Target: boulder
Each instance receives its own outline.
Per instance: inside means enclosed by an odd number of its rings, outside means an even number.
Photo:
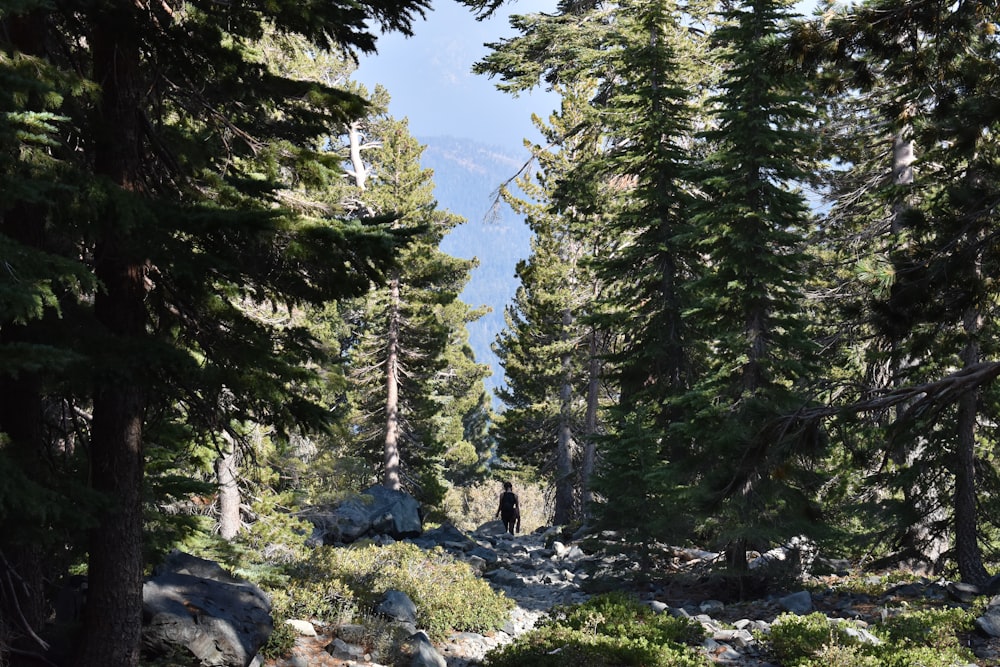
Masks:
[[[411,657],[410,664],[411,667],[446,667],[447,663],[444,657],[435,649],[428,636],[425,632],[421,630],[412,635],[404,644],[404,652]]]
[[[811,594],[807,591],[800,591],[782,597],[778,599],[778,603],[782,609],[798,615],[806,615],[814,610]]]
[[[312,541],[321,544],[347,544],[364,537],[387,536],[397,540],[418,537],[422,531],[422,518],[419,503],[409,494],[376,485],[330,509],[314,508],[303,513],[303,517],[310,521],[314,527]]]
[[[142,644],[144,653],[154,658],[167,658],[200,667],[248,667],[273,630],[269,599],[261,590],[247,581],[233,577],[216,563],[175,551],[143,586],[143,617]]]
[[[406,593],[396,590],[387,590],[383,596],[376,609],[377,613],[387,617],[392,620],[403,623],[416,623],[417,619],[417,609],[415,605]]]

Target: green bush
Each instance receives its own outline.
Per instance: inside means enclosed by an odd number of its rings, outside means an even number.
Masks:
[[[581,604],[570,607],[556,607],[551,613],[558,623],[573,629],[617,637],[644,638],[654,643],[698,644],[705,638],[704,630],[700,623],[686,618],[679,618],[656,612],[633,596],[619,591],[599,595]]]
[[[554,608],[548,621],[509,645],[489,655],[487,661],[488,667],[610,667],[614,666],[673,667],[703,667],[709,663],[707,659],[685,644],[697,644],[704,638],[704,632],[699,624],[689,619],[676,618],[655,612],[632,597],[619,591],[595,597],[582,604]]]
[[[972,629],[972,615],[961,609],[927,609],[894,616],[876,629],[876,635],[884,642],[879,645],[863,644],[846,633],[843,624],[832,622],[819,612],[805,616],[785,614],[776,619],[767,638],[773,656],[780,664],[792,667],[948,667],[963,666],[975,662],[974,656],[960,645],[958,634]]]
[[[807,660],[801,663],[802,667],[885,667],[877,656],[866,653],[863,646],[851,646],[829,645],[820,647],[815,658]]]
[[[957,633],[971,631],[974,625],[973,616],[967,611],[960,608],[938,608],[914,611],[890,617],[877,628],[878,635],[889,643],[895,644],[899,643],[930,647],[936,649],[954,649],[960,646]]]
[[[879,667],[964,667],[970,664],[977,664],[975,656],[971,653],[960,648],[946,649],[938,649],[924,646],[912,647],[904,647],[889,645],[883,645],[872,650],[873,655],[877,657]]]
[[[773,655],[783,665],[795,666],[811,664],[810,660],[817,657],[824,648],[835,646],[849,647],[858,644],[857,640],[848,635],[838,624],[833,623],[824,615],[819,612],[801,616],[789,613],[783,614],[776,619],[772,625],[770,634],[766,637]]]
[[[298,568],[294,578],[304,584],[303,590],[318,590],[318,596],[314,603],[330,613],[332,605],[342,607],[346,599],[352,601],[365,610],[372,608],[387,590],[396,589],[406,593],[418,608],[417,624],[428,632],[433,640],[441,640],[453,631],[487,632],[498,628],[506,621],[513,602],[504,596],[493,591],[486,582],[476,576],[467,564],[457,560],[439,548],[427,551],[408,543],[400,542],[388,546],[362,545],[347,547],[320,547]]]
[[[710,664],[706,658],[689,649],[663,644],[655,644],[643,638],[631,639],[624,637],[595,634],[558,625],[552,625],[533,630],[518,638],[515,642],[489,654],[484,665],[488,667],[705,667]]]

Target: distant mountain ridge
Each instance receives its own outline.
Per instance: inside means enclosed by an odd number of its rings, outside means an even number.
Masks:
[[[485,381],[490,391],[503,384],[503,370],[491,348],[496,336],[504,327],[504,310],[514,297],[518,284],[514,271],[518,261],[528,257],[531,233],[523,217],[514,213],[506,204],[495,205],[497,189],[515,175],[530,157],[526,149],[521,154],[468,139],[450,137],[417,137],[426,146],[421,161],[422,166],[434,170],[435,194],[439,207],[466,218],[467,222],[450,232],[441,243],[442,250],[456,257],[480,260],[460,298],[473,307],[488,306],[493,311],[469,326],[470,342],[478,362],[490,364],[494,375]]]

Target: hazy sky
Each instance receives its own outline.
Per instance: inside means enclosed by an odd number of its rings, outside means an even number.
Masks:
[[[354,78],[370,89],[379,84],[387,88],[391,96],[390,112],[396,117],[409,119],[411,133],[417,137],[446,136],[474,139],[490,145],[519,150],[525,137],[536,141],[541,139],[530,120],[533,111],[545,119],[558,104],[557,96],[543,91],[514,98],[496,89],[493,80],[471,73],[472,65],[489,52],[483,44],[513,35],[506,15],[553,10],[557,0],[515,0],[488,20],[476,21],[470,10],[453,0],[435,0],[426,19],[415,24],[413,37],[405,38],[398,34],[382,35],[378,41],[378,55],[363,57]]]

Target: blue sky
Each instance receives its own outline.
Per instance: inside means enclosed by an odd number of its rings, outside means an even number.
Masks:
[[[378,41],[376,55],[362,57],[355,79],[371,89],[377,84],[384,86],[391,95],[390,112],[396,118],[409,118],[410,131],[415,137],[446,136],[473,139],[489,145],[519,150],[525,137],[537,142],[541,137],[530,121],[533,111],[545,119],[558,104],[558,97],[542,90],[516,98],[495,89],[495,81],[471,72],[472,65],[489,52],[483,44],[514,35],[506,15],[553,10],[556,0],[518,0],[502,8],[490,19],[476,21],[471,11],[454,0],[436,0],[426,19],[414,24],[414,37],[406,38],[398,34],[382,35]]]

